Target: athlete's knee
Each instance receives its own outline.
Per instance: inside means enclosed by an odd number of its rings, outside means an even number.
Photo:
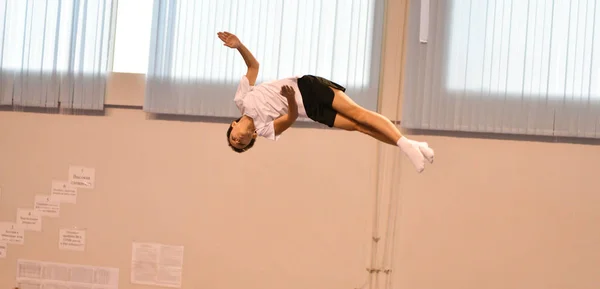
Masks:
[[[368,123],[368,112],[364,109],[358,106],[354,106],[350,111],[350,115],[351,114],[354,121],[360,123],[358,124],[363,124],[363,125]]]

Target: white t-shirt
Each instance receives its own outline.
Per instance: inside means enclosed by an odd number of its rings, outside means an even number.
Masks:
[[[242,115],[245,115],[253,119],[257,134],[262,137],[272,140],[276,140],[280,137],[275,134],[273,121],[281,116],[288,113],[288,103],[286,98],[280,94],[281,88],[285,85],[291,86],[295,91],[295,97],[297,104],[299,117],[307,117],[303,104],[299,88],[297,83],[298,77],[291,77],[262,83],[255,86],[251,86],[247,77],[244,75],[239,84],[234,99],[235,103]]]

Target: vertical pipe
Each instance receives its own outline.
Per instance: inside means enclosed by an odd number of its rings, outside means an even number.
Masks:
[[[400,159],[403,156],[399,153],[396,153],[393,157],[392,180],[394,180],[390,187],[390,191],[388,207],[388,219],[385,243],[384,248],[384,254],[381,267],[385,274],[385,282],[384,289],[390,289],[391,285],[393,269],[395,246],[396,221],[398,216],[399,203],[401,199],[399,187],[396,177],[400,178],[402,174],[402,170],[401,167],[399,168],[401,162]]]
[[[403,156],[399,153],[393,155],[392,182],[389,191],[390,191],[388,209],[388,219],[385,245],[384,250],[384,254],[381,267],[385,274],[384,289],[391,289],[394,263],[395,242],[396,230],[396,222],[398,214],[399,203],[401,199],[399,196],[400,192],[398,184],[399,180],[395,178],[401,178],[402,172],[400,167],[397,171],[397,167],[401,164],[400,158]],[[405,48],[406,32],[410,6],[408,0],[402,2],[401,6],[404,10],[402,27],[401,31],[402,39],[400,39],[401,49]],[[401,60],[401,66],[399,79],[400,85],[400,89],[398,92],[398,100],[402,92],[404,76],[405,68],[404,70],[405,51],[402,49]],[[401,103],[397,103],[395,110],[395,120],[400,120],[400,109]]]
[[[377,257],[379,237],[379,230],[378,226],[379,218],[379,196],[381,187],[380,182],[380,177],[381,173],[380,167],[382,162],[381,157],[381,148],[382,144],[377,143],[376,154],[377,160],[376,177],[375,192],[374,196],[373,213],[372,233],[371,238],[371,254],[370,263],[368,269],[368,279],[369,289],[377,289],[377,287],[373,288],[373,275]]]
[[[381,188],[381,179],[382,152],[383,144],[378,143],[376,149],[376,156],[377,160],[376,171],[376,179],[373,209],[373,220],[371,240],[371,254],[370,263],[368,269],[368,283],[369,289],[378,289],[377,287],[373,288],[373,275],[377,257],[379,237],[378,222],[379,224],[379,195]],[[382,42],[381,51],[382,55],[385,54],[385,44],[387,32],[387,13],[383,12],[383,29],[384,37],[382,37]],[[387,11],[387,1],[383,2],[384,7],[383,11]],[[383,69],[383,65],[379,66],[381,76]],[[378,107],[381,111],[381,101],[378,101]],[[381,88],[382,79],[380,77],[379,82]],[[382,97],[380,93],[379,98]]]

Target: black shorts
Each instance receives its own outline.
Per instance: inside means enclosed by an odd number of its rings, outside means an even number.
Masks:
[[[298,85],[306,112],[307,116],[314,121],[333,127],[337,112],[332,106],[334,96],[334,92],[329,88],[332,87],[342,91],[346,91],[346,88],[336,83],[322,77],[310,75],[305,75],[298,79]]]

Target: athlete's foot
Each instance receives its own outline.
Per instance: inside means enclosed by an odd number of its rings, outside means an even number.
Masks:
[[[433,149],[428,146],[428,143],[424,142],[420,142],[412,140],[410,140],[418,145],[421,152],[428,162],[432,164],[434,160],[434,156],[435,154]]]
[[[409,159],[415,168],[418,173],[421,173],[425,168],[425,157],[420,148],[422,146],[417,142],[412,141],[402,136],[397,144],[403,152]]]

